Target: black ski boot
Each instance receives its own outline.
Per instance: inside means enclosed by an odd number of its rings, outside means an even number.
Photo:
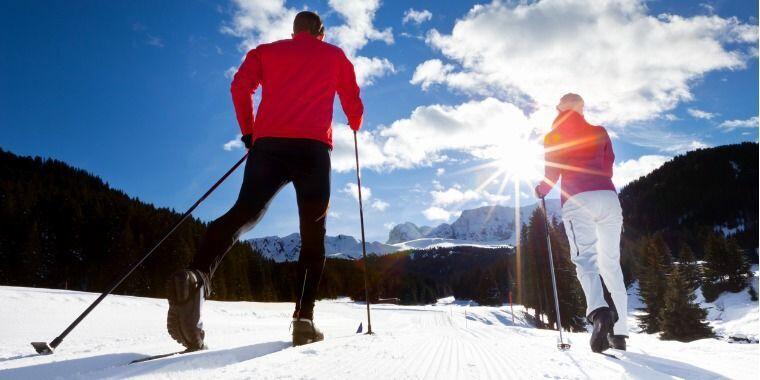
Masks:
[[[625,351],[626,349],[626,340],[627,336],[623,335],[615,335],[611,333],[609,333],[607,337],[609,344],[610,347],[614,349]]]
[[[608,307],[602,307],[593,311],[588,317],[589,322],[593,323],[593,329],[590,341],[590,345],[593,352],[600,353],[604,351],[610,347],[607,335],[612,331],[613,321],[613,316]]]
[[[205,348],[204,341],[205,334],[201,318],[201,311],[203,302],[208,293],[208,287],[203,275],[199,272],[194,270],[181,270],[172,275],[167,282],[167,296],[169,303],[169,309],[167,319],[167,327],[169,335],[176,341],[186,347],[189,352]]]
[[[293,346],[298,346],[321,341],[324,339],[324,335],[320,330],[316,328],[313,322],[313,315],[299,315],[299,311],[296,311],[293,316],[292,325],[292,342]]]

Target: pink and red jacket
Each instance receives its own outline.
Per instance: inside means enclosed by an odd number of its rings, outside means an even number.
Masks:
[[[231,85],[231,92],[238,122],[243,135],[252,134],[254,140],[264,137],[303,138],[321,141],[332,147],[332,117],[334,96],[338,94],[349,125],[355,131],[360,129],[363,118],[363,105],[353,66],[340,48],[320,40],[306,32],[300,32],[290,39],[260,45],[249,52],[235,75]],[[252,95],[260,84],[262,88],[262,99],[254,118]]]
[[[553,124],[552,131],[547,134],[544,140],[545,154],[545,178],[536,189],[540,196],[545,196],[561,177],[561,194],[562,204],[572,196],[583,192],[601,190],[615,190],[612,180],[614,161],[615,157],[610,139],[604,127],[589,124],[582,115],[572,110],[560,112]]]

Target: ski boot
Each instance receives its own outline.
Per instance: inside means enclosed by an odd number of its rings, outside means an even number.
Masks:
[[[176,341],[184,346],[189,351],[205,349],[204,340],[205,334],[201,317],[202,304],[209,291],[208,281],[204,279],[203,274],[195,270],[181,270],[172,275],[167,282],[167,296],[169,303],[169,309],[167,319],[167,329],[170,336]]]
[[[623,335],[615,335],[611,333],[609,333],[607,337],[609,344],[610,347],[614,349],[625,351],[626,349],[626,340],[627,336]]]
[[[602,307],[593,311],[588,317],[589,322],[593,323],[593,328],[590,342],[591,350],[596,353],[600,353],[610,348],[607,336],[612,330],[613,322],[613,317],[608,307]]]
[[[293,347],[321,341],[325,338],[323,334],[319,329],[317,329],[313,322],[313,317],[310,315],[299,315],[298,310],[294,314],[292,322],[292,343]]]

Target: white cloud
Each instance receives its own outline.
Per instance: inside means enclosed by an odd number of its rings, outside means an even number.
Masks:
[[[329,27],[327,33],[327,39],[334,42],[344,50],[354,63],[358,84],[363,85],[373,84],[374,79],[396,71],[389,59],[374,57],[370,58],[356,55],[370,40],[379,40],[391,45],[394,41],[391,27],[381,31],[374,27],[373,22],[376,12],[380,5],[380,0],[357,1],[353,0],[329,0],[330,7],[343,17],[346,23],[335,27]]]
[[[431,206],[424,211],[424,215],[430,220],[448,220],[453,216],[458,215],[459,211],[471,206],[500,205],[505,204],[513,198],[509,195],[491,193],[484,189],[467,189],[463,190],[459,184],[445,190],[437,181],[433,181],[433,186],[436,190],[430,192],[432,199]]]
[[[670,131],[656,124],[636,125],[629,126],[621,130],[621,134],[620,139],[639,146],[658,149],[660,152],[672,154],[681,153],[710,146],[703,141],[699,135],[689,134],[684,134]]]
[[[417,82],[424,86],[441,83],[465,92],[505,97],[529,110],[554,106],[561,95],[570,91],[580,93],[586,100],[589,116],[598,123],[624,125],[633,121],[649,120],[693,98],[690,85],[709,71],[726,69],[742,69],[752,54],[750,50],[757,42],[757,26],[743,23],[736,18],[725,18],[715,15],[700,15],[689,17],[668,14],[650,15],[644,0],[548,0],[532,2],[505,2],[496,0],[489,4],[474,6],[465,16],[456,22],[450,35],[434,30],[428,34],[427,42],[462,67],[459,71],[434,70],[434,65],[426,68],[439,75],[418,75]]]
[[[383,226],[385,229],[390,230],[397,225],[393,222],[386,222],[388,223],[384,223]]]
[[[487,205],[502,205],[508,203],[512,199],[511,195],[499,194],[494,194],[487,191],[481,191],[482,197]]]
[[[702,119],[709,120],[719,115],[717,113],[713,113],[705,111],[698,109],[690,108],[686,111],[693,117],[698,119]]]
[[[447,76],[454,70],[454,66],[450,64],[444,64],[440,59],[430,59],[417,66],[410,82],[412,84],[420,84],[423,90],[427,90],[432,84],[443,82],[445,81]]]
[[[436,171],[436,176],[440,176],[439,177],[445,174],[445,168],[437,168]]]
[[[235,139],[233,139],[227,142],[223,145],[223,149],[226,151],[230,151],[244,148],[244,143],[240,140],[243,134],[238,134]]]
[[[456,188],[450,188],[441,192],[437,190],[430,193],[433,198],[433,205],[440,206],[447,206],[459,204],[466,202],[480,199],[481,195],[477,192],[473,190],[462,191]]]
[[[736,129],[743,128],[750,128],[757,129],[759,124],[758,116],[756,116],[751,118],[742,120],[740,119],[723,121],[719,126],[719,128],[723,129],[727,132],[732,131]]]
[[[539,141],[539,134],[551,125],[552,115],[536,112],[528,119],[522,111],[514,105],[491,98],[468,102],[455,106],[437,104],[417,107],[408,118],[398,120],[387,126],[381,126],[373,131],[360,131],[359,136],[360,163],[362,167],[379,171],[427,166],[451,159],[445,153],[456,151],[478,159],[497,159],[506,152],[518,156],[521,152],[526,154],[515,158],[516,166],[532,165],[542,157],[543,149]],[[353,132],[343,125],[334,123],[333,136],[334,144],[333,167],[338,173],[354,169],[354,153]]]
[[[224,77],[231,80],[237,72],[238,68],[239,67],[233,66],[231,67],[229,67],[224,73]]]
[[[347,183],[341,191],[342,192],[351,195],[354,199],[358,201],[359,197],[358,191],[358,187],[356,183]],[[370,199],[372,195],[371,189],[367,187],[363,186],[361,188],[363,201],[366,201]]]
[[[391,45],[394,41],[391,27],[380,31],[374,27],[373,20],[380,5],[380,0],[357,1],[349,0],[329,0],[329,7],[344,19],[345,23],[336,26],[326,25],[326,40],[335,44],[343,49],[354,64],[359,85],[369,85],[377,78],[396,71],[393,64],[386,58],[360,56],[356,54],[371,40],[379,40]],[[289,38],[292,32],[292,22],[299,9],[287,7],[284,0],[234,0],[236,9],[231,21],[222,26],[221,32],[241,38],[241,50],[248,50],[260,44]]]
[[[449,206],[457,206],[456,209],[468,202],[483,201],[487,204],[491,205],[504,204],[511,199],[511,195],[497,194],[491,193],[483,189],[470,189],[462,190],[461,188],[453,187],[445,190],[441,189],[430,192],[433,199],[431,205],[444,207]]]
[[[613,171],[613,182],[617,188],[621,188],[627,184],[641,177],[650,173],[672,158],[672,157],[660,155],[645,155],[636,159],[632,159],[615,164]]]
[[[338,172],[345,172],[355,170],[355,149],[353,137],[353,132],[347,125],[340,123],[334,123],[332,127],[333,131],[333,142],[334,148],[331,156],[332,162],[332,168]],[[360,130],[357,135],[361,169],[369,169],[380,170],[386,167],[386,158],[382,150],[382,145],[378,140],[376,134],[364,130]]]
[[[382,212],[386,210],[390,205],[386,202],[379,199],[377,199],[372,202],[371,207],[377,210]]]
[[[408,118],[395,121],[389,126],[380,128],[377,134],[382,140],[382,151],[385,155],[386,165],[395,168],[408,168],[427,165],[446,160],[445,151],[459,151],[477,158],[492,158],[500,152],[506,149],[509,144],[515,144],[527,141],[537,128],[535,121],[541,118],[530,120],[514,105],[491,98],[478,101],[470,101],[457,106],[433,105],[417,107]],[[545,121],[546,129],[550,125],[550,121]]]
[[[419,11],[411,8],[404,12],[404,16],[402,22],[405,24],[409,22],[412,22],[419,25],[420,24],[431,19],[433,14],[429,11],[424,9]]]
[[[330,28],[330,33],[335,35],[336,39],[347,54],[352,55],[367,44],[369,40],[379,40],[383,41],[387,44],[393,44],[394,40],[391,28],[387,28],[381,31],[376,29],[373,24],[373,20],[376,12],[380,5],[380,0],[357,1],[353,0],[329,0],[329,6],[345,19],[346,24]]]
[[[375,79],[382,77],[388,74],[395,73],[395,68],[391,62],[385,58],[357,56],[348,58],[353,62],[355,69],[355,73],[357,80],[358,86],[365,86],[373,84]]]
[[[298,10],[285,7],[285,0],[233,0],[236,8],[232,21],[221,28],[222,32],[242,39],[241,48],[247,50],[252,48],[262,43],[288,38],[292,32],[292,22]]]
[[[423,215],[430,221],[447,221],[452,218],[455,214],[448,211],[439,207],[434,206],[427,209],[423,211]]]

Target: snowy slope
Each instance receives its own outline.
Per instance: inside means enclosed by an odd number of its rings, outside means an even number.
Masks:
[[[421,238],[392,245],[400,250],[421,249],[454,247],[459,246],[464,246],[486,248],[494,248],[513,247],[505,241],[486,241],[484,242],[468,240],[449,239],[441,238]]]
[[[737,293],[723,292],[714,302],[706,302],[702,294],[701,287],[695,291],[696,297],[695,301],[708,312],[707,318],[718,339],[729,341],[750,341],[756,343],[760,340],[760,312],[758,312],[758,301],[752,301],[750,296],[746,289]],[[641,314],[639,310],[645,306],[639,297],[638,282],[634,282],[628,289],[629,297],[629,314],[633,316]],[[751,270],[754,274],[749,285],[758,290],[758,265],[754,265]],[[629,326],[636,326],[635,321]]]
[[[588,334],[567,334],[574,346],[567,352],[556,351],[556,332],[534,329],[521,317],[523,310],[516,306],[514,324],[509,307],[474,307],[449,299],[436,305],[411,307],[388,305],[373,306],[372,320],[375,336],[359,335],[354,333],[365,312],[364,305],[342,300],[318,302],[316,309],[317,322],[326,334],[326,341],[296,348],[289,348],[289,317],[294,306],[290,303],[209,302],[205,307],[208,350],[127,366],[129,361],[148,355],[171,352],[181,348],[168,337],[164,329],[167,305],[165,300],[118,296],[111,296],[66,339],[53,356],[36,356],[29,341],[51,339],[98,295],[71,291],[6,287],[0,287],[0,379],[98,379],[102,378],[183,379],[289,379],[294,378],[339,379],[506,379],[551,378],[713,379],[717,378],[756,379],[759,350],[757,344],[732,344],[714,338],[689,343],[664,342],[651,335],[632,333],[627,353],[615,352],[622,360],[591,353],[587,345]],[[758,314],[757,303],[751,313]]]

